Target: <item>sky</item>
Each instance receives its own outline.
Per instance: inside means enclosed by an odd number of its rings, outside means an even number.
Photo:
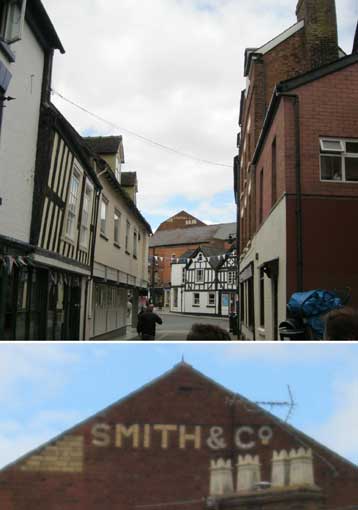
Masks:
[[[291,389],[296,404],[289,423],[353,462],[358,464],[358,344],[316,344],[272,343],[225,344],[200,342],[196,344],[178,343],[125,344],[97,343],[0,343],[0,468],[73,426],[169,370],[184,358],[187,363],[232,391],[238,393],[255,402],[288,400],[287,384]],[[284,419],[288,408],[274,408],[271,412]]]
[[[107,124],[71,105],[54,94],[53,101],[81,134],[88,136],[118,134],[123,136],[126,163],[122,170],[137,172],[139,183],[138,206],[154,229],[164,220],[183,209],[207,223],[235,222],[232,161],[236,153],[240,92],[245,86],[243,75],[243,57],[245,47],[259,47],[294,23],[296,0],[123,0],[42,0],[66,50],[66,55],[55,54],[53,88],[68,99],[112,123]],[[358,11],[358,0],[336,0],[340,45],[347,52],[351,52]],[[128,133],[135,133],[194,157],[196,160],[162,149]],[[220,165],[204,163],[197,160],[209,161]]]

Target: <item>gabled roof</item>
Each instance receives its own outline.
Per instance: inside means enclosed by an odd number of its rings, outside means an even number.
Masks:
[[[332,471],[337,469],[324,457],[324,452],[349,466],[354,468],[358,472],[357,466],[351,462],[305,434],[264,409],[254,402],[249,400],[241,395],[232,391],[195,369],[190,365],[182,361],[176,365],[170,370],[105,408],[60,434],[54,438],[11,463],[0,470],[1,473],[23,461],[55,442],[61,439],[66,435],[75,432],[78,428],[87,424],[97,418],[102,418],[115,407],[125,403],[132,398],[143,392],[147,389],[181,371],[183,377],[189,374],[194,376],[227,394],[228,397],[235,397],[234,401],[238,405],[245,405],[246,408],[259,413],[264,416],[269,418],[273,423],[290,435],[305,448],[309,447],[313,449],[313,453],[331,467]],[[321,451],[317,452],[318,448]]]
[[[118,153],[120,149],[122,142],[122,136],[107,136],[103,137],[84,137],[84,139],[89,146],[90,146],[93,151],[100,155],[114,155]],[[121,162],[124,163],[124,161]]]
[[[26,11],[26,20],[44,45],[59,50],[63,54],[65,51],[60,40],[50,19],[41,1],[42,0],[28,0]]]
[[[156,231],[150,240],[150,247],[169,246],[175,246],[189,244],[198,244],[212,241],[213,239],[228,240],[231,236],[236,238],[236,223],[227,223],[225,224],[219,224],[195,227],[169,230]]]
[[[263,145],[267,134],[275,115],[281,99],[282,95],[303,86],[346,68],[350,66],[358,63],[358,53],[354,53],[354,54],[346,56],[326,65],[295,77],[277,84],[272,96],[271,101],[266,114],[263,125],[252,160],[252,164],[256,164],[260,156]]]
[[[193,263],[193,259],[201,252],[208,260],[209,264],[215,269],[220,263],[221,259],[216,257],[221,255],[225,255],[226,251],[222,249],[214,247],[215,246],[199,246],[192,254],[190,258],[187,262],[187,267],[188,267]]]
[[[263,45],[259,48],[246,48],[245,53],[244,76],[248,76],[249,75],[252,58],[256,55],[264,55],[289,38],[304,27],[304,20],[301,20],[290,27]]]
[[[101,189],[102,187],[94,170],[91,158],[97,158],[97,155],[92,152],[83,140],[83,139],[76,130],[56,107],[53,103],[49,103],[42,106],[44,113],[56,120],[56,127],[67,137],[68,141],[71,145],[73,150],[86,168],[87,171],[98,188]]]

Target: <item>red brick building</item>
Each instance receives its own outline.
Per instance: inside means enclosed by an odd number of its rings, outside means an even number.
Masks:
[[[172,261],[178,259],[189,250],[194,250],[201,246],[211,246],[222,249],[224,252],[229,250],[236,236],[236,223],[207,225],[185,211],[181,211],[161,224],[151,238],[149,243],[150,271],[149,277],[152,297],[155,305],[162,307],[164,306],[169,308],[170,302],[171,274],[171,265]]]
[[[245,73],[248,85],[242,96],[240,117],[241,137],[239,156],[236,160],[236,200],[239,208],[241,249],[240,269],[242,336],[247,339],[278,339],[278,323],[285,319],[287,301],[293,292],[318,288],[333,289],[351,288],[352,304],[358,306],[358,273],[356,267],[358,240],[354,233],[358,216],[358,52],[346,56],[338,46],[335,0],[299,0],[297,7],[297,23],[259,49],[247,49],[245,56]]]
[[[241,396],[234,393],[211,380],[184,363],[180,363],[174,369],[64,433],[0,471],[0,510],[61,510],[124,510],[145,508],[173,510],[179,506],[191,510],[210,508],[263,508],[270,510],[297,508],[308,510],[350,508],[358,502],[358,468],[338,455]]]

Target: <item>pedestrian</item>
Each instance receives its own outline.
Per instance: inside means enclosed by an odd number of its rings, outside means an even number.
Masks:
[[[153,305],[149,305],[146,310],[138,315],[137,333],[141,335],[142,340],[155,340],[156,328],[156,324],[162,324],[162,319],[152,310],[154,309]]]
[[[187,340],[220,340],[222,341],[227,340],[231,340],[230,334],[224,329],[218,326],[209,324],[205,324],[195,323],[192,327],[187,336]]]
[[[343,307],[345,308],[336,309],[329,312],[325,318],[325,331],[324,340],[358,340],[358,311],[349,307]]]

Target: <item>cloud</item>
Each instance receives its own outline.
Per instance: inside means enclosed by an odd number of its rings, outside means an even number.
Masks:
[[[297,365],[297,363],[306,364],[315,364],[321,361],[342,361],[351,362],[355,346],[324,343],[316,343],[300,344],[285,342],[277,342],[257,343],[253,342],[244,344],[243,343],[228,345],[223,351],[223,359],[230,360],[235,363],[239,361],[257,361],[264,364],[275,365]]]
[[[0,469],[15,460],[52,439],[74,424],[80,421],[81,417],[79,413],[71,411],[41,411],[25,422],[13,420],[0,422]]]
[[[318,427],[312,428],[311,433],[316,437],[324,444],[346,456],[353,457],[358,464],[358,435],[356,432],[358,429],[358,377],[347,380],[337,379],[333,386],[333,410],[325,422]]]

